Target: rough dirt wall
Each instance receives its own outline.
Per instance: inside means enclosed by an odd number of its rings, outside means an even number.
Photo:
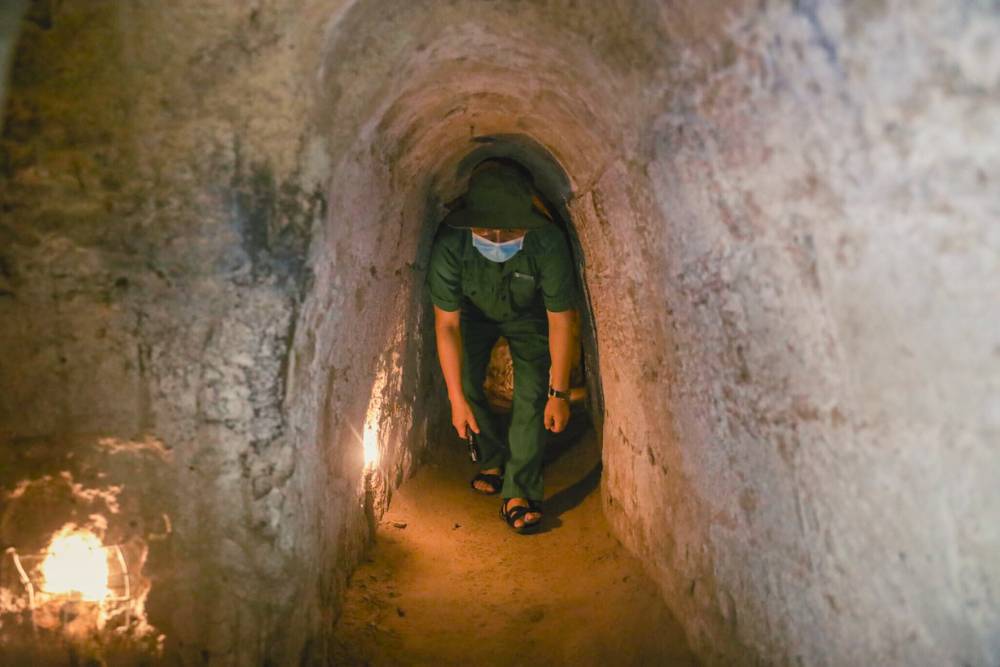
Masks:
[[[678,441],[705,445],[684,449],[697,488],[710,490],[711,540],[719,589],[714,601],[735,633],[759,654],[812,664],[993,664],[1000,660],[1000,570],[994,557],[998,543],[997,370],[997,300],[998,277],[997,196],[1000,14],[995,3],[925,3],[801,4],[796,11],[773,11],[734,25],[735,57],[726,55],[708,79],[691,81],[658,122],[652,137],[654,192],[670,228],[666,257],[680,354],[675,406]]]
[[[11,0],[0,6],[0,109],[5,107],[9,66],[20,31],[21,19],[27,7],[27,0]],[[0,130],[2,130],[2,122],[3,114],[0,114]]]
[[[1000,660],[1000,570],[994,557],[998,544],[997,355],[998,275],[997,196],[1000,13],[995,3],[802,3],[731,15],[718,38],[669,72],[670,99],[649,120],[636,162],[616,164],[597,182],[590,203],[595,230],[634,228],[607,269],[630,274],[605,290],[638,297],[597,314],[603,348],[629,346],[639,336],[658,340],[623,358],[606,355],[608,498],[623,536],[651,560],[702,652],[719,660],[798,664],[993,664]],[[626,407],[629,392],[666,397],[672,418],[662,420]],[[643,312],[655,312],[630,341],[614,325]],[[748,652],[741,659],[720,636],[731,637]],[[635,225],[623,211],[643,210]]]
[[[5,141],[3,313],[0,424],[11,440],[63,432],[151,433],[174,451],[180,500],[176,551],[184,559],[170,639],[231,663],[321,655],[323,627],[336,612],[340,581],[364,544],[366,524],[412,467],[428,417],[429,355],[421,355],[427,322],[416,297],[433,223],[461,188],[461,160],[492,135],[527,135],[565,170],[565,186],[549,189],[577,226],[597,329],[606,405],[604,503],[619,536],[645,560],[698,651],[712,664],[992,664],[998,653],[996,456],[997,340],[984,322],[997,321],[996,183],[997,7],[991,2],[675,2],[352,2],[332,6],[275,0],[236,7],[227,2],[60,8],[51,26],[29,25],[16,69]],[[383,452],[381,468],[365,470],[360,446],[370,428]]]
[[[0,427],[6,448],[25,448],[36,439],[72,441],[153,436],[172,454],[170,496],[146,496],[147,508],[173,517],[173,568],[160,572],[149,598],[150,621],[166,634],[166,654],[188,661],[208,659],[223,665],[296,660],[323,622],[315,569],[327,538],[323,519],[351,513],[352,508],[328,504],[312,477],[343,453],[301,461],[286,407],[288,353],[299,306],[310,283],[306,260],[311,229],[325,216],[329,174],[310,150],[298,48],[310,51],[298,34],[314,27],[307,10],[279,12],[274,3],[176,3],[171,5],[106,2],[70,3],[35,2],[27,13],[13,69],[3,148],[3,217],[1,229]],[[343,575],[331,556],[328,571]]]
[[[988,664],[996,660],[997,570],[986,554],[995,548],[996,454],[988,445],[995,434],[995,334],[986,329],[997,274],[990,175],[995,169],[996,56],[997,8],[987,3],[800,3],[734,3],[611,3],[583,8],[567,3],[476,4],[465,15],[451,8],[357,3],[341,22],[345,34],[379,36],[335,42],[338,67],[327,65],[329,105],[386,105],[400,151],[397,169],[440,174],[435,191],[453,195],[450,170],[468,138],[520,132],[539,140],[570,175],[568,201],[582,245],[600,345],[607,413],[604,431],[606,504],[623,539],[645,556],[700,651],[710,662]]]

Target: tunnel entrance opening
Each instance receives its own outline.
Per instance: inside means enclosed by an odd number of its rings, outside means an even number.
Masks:
[[[469,461],[452,425],[441,372],[436,368],[423,399],[441,407],[440,417],[416,472],[396,489],[377,527],[372,548],[352,575],[330,645],[335,664],[466,664],[481,655],[498,664],[695,664],[681,630],[638,560],[611,534],[599,489],[602,472],[603,397],[598,369],[597,342],[586,279],[586,263],[566,205],[572,193],[564,170],[544,148],[525,136],[475,137],[475,148],[458,162],[453,184],[460,187],[475,164],[488,157],[513,157],[532,172],[541,202],[569,241],[578,277],[578,364],[573,383],[578,389],[566,430],[550,435],[545,447],[543,516],[540,529],[529,535],[515,535],[498,516],[500,493],[488,497],[470,490],[468,480],[479,465]],[[512,409],[513,367],[505,340],[495,344],[484,384],[496,423],[504,431]],[[428,365],[437,363],[431,303],[425,298],[423,356]],[[438,231],[440,215],[426,221],[425,249]]]

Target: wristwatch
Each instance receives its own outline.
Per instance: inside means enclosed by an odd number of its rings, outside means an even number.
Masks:
[[[569,403],[570,397],[569,391],[561,391],[557,390],[550,386],[549,385],[548,394],[549,397],[554,397],[565,400]]]

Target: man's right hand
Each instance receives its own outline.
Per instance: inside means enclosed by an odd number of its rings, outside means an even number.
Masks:
[[[452,422],[460,438],[465,439],[467,436],[467,428],[478,435],[480,431],[470,405],[464,398],[451,402],[452,418]]]

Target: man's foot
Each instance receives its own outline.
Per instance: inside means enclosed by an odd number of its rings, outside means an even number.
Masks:
[[[491,469],[481,470],[472,481],[472,486],[478,491],[485,494],[493,494],[497,493],[501,490],[502,482],[502,470],[499,466]],[[480,475],[485,476],[497,476],[490,480],[481,478]]]
[[[535,511],[529,511],[516,518],[511,525],[517,530],[519,530],[527,525],[529,527],[533,526],[539,522],[542,516],[541,512]],[[530,505],[528,500],[524,498],[511,498],[503,505],[502,510],[504,515],[510,514],[515,507],[529,507]],[[510,523],[506,516],[504,517]]]

